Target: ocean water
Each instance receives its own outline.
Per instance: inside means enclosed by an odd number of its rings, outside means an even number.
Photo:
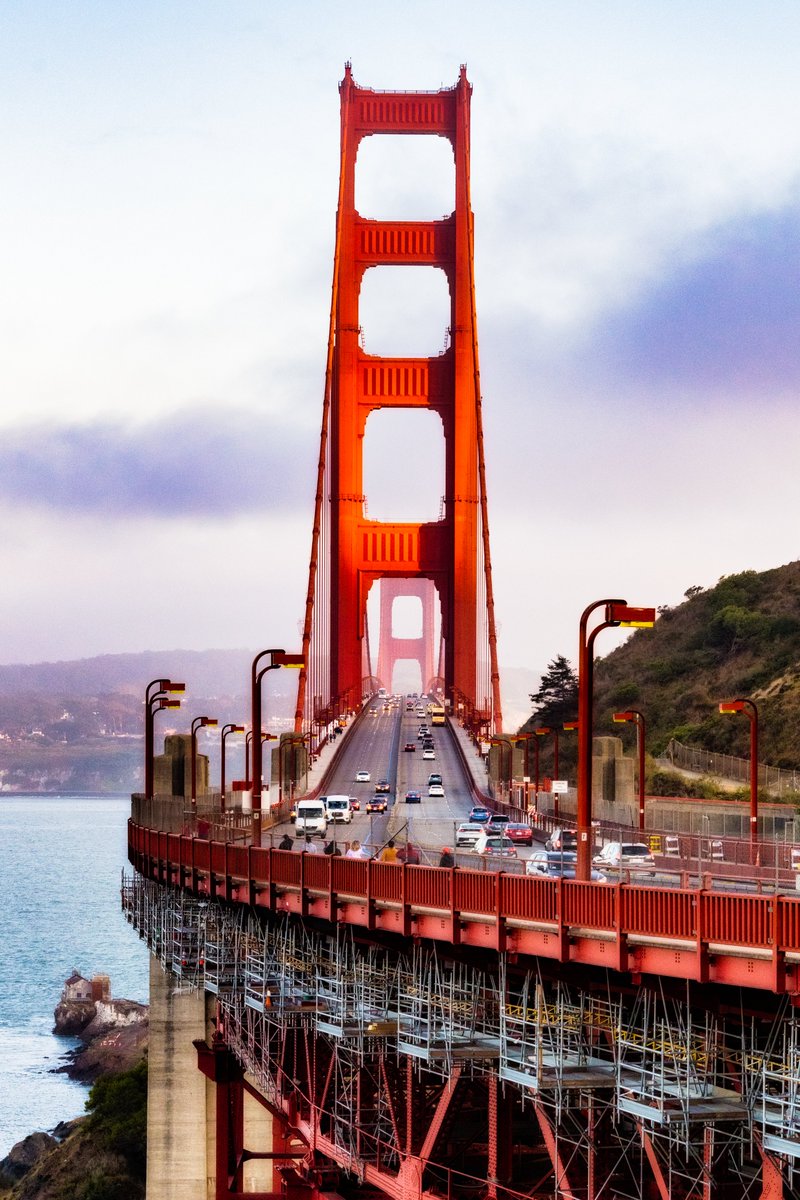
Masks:
[[[122,916],[119,897],[121,872],[127,861],[126,824],[131,804],[127,796],[41,797],[0,795],[0,1159],[16,1141],[36,1130],[51,1131],[58,1122],[81,1114],[89,1091],[86,1087],[54,1072],[76,1040],[52,1036],[53,1013],[65,980],[75,967],[87,978],[99,972],[110,975],[112,997],[148,1001],[148,951]]]

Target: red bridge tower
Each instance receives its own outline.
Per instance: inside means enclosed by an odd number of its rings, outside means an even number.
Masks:
[[[379,92],[357,86],[348,63],[341,86],[341,166],[328,355],[314,527],[303,643],[308,678],[301,677],[297,723],[323,723],[345,708],[352,707],[374,680],[366,622],[367,596],[378,579],[432,580],[440,602],[445,694],[465,706],[475,726],[489,732],[501,729],[501,716],[484,467],[473,263],[473,228],[469,184],[470,86],[463,66],[456,87],[432,92]],[[431,409],[441,417],[445,442],[445,496],[441,520],[430,522],[379,522],[366,517],[361,450],[369,414],[383,407]],[[438,135],[450,140],[455,158],[455,211],[440,221],[383,221],[363,218],[355,209],[355,166],[360,141],[371,134]],[[359,296],[364,273],[373,266],[428,265],[445,271],[450,293],[450,345],[439,357],[391,358],[366,354],[360,344]]]

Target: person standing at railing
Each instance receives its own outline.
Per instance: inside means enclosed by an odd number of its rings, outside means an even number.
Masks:
[[[363,860],[366,856],[359,840],[352,840],[344,856],[345,858]]]
[[[288,833],[285,833],[277,848],[281,850],[293,850],[293,843],[292,839]]]
[[[378,861],[385,863],[392,863],[397,864],[399,861],[397,852],[394,841],[390,839],[379,855]]]

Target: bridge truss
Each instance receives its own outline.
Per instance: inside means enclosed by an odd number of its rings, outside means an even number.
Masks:
[[[282,1168],[286,1194],[313,1196],[332,1190],[349,1197],[384,1194],[397,1200],[549,1197],[567,1200],[674,1200],[800,1196],[800,1017],[787,999],[650,979],[634,984],[610,971],[548,973],[544,960],[477,951],[314,924],[216,900],[202,901],[136,875],[124,882],[122,903],[128,918],[179,986],[202,989],[216,997],[217,1033],[212,1047],[198,1046],[202,1069],[228,1086],[246,1071],[277,1120],[276,1144],[302,1146],[295,1166]],[[240,1193],[222,1188],[220,1200]]]
[[[319,731],[344,711],[355,708],[377,682],[367,622],[367,600],[372,586],[386,580],[387,597],[407,591],[423,599],[423,633],[414,646],[394,644],[383,602],[379,672],[390,673],[401,652],[419,661],[425,689],[434,671],[451,703],[460,702],[475,729],[497,733],[502,727],[488,523],[475,298],[469,159],[471,86],[462,67],[457,85],[434,92],[379,92],[356,85],[348,63],[340,88],[341,120],[340,174],[329,334],[311,553],[303,632],[304,669],[300,675],[295,727]],[[445,492],[438,521],[384,522],[368,518],[363,476],[363,442],[369,416],[381,408],[430,410],[440,416],[445,444]],[[355,208],[356,159],[362,139],[374,135],[442,136],[451,143],[455,163],[453,213],[433,221],[390,221],[366,219]],[[377,356],[364,351],[359,306],[362,281],[369,268],[432,267],[445,272],[450,293],[450,321],[445,348],[439,356],[412,358]],[[441,651],[435,644],[430,610],[431,588],[439,600]]]

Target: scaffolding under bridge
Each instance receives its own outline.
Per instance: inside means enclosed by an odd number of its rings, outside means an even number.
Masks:
[[[796,1169],[800,1155],[800,1015],[785,999],[758,1011],[749,997],[735,993],[712,1005],[699,986],[647,980],[624,987],[609,971],[556,976],[547,961],[442,946],[342,927],[333,929],[219,900],[197,901],[174,888],[135,876],[123,880],[124,913],[179,988],[201,989],[213,995],[227,1046],[289,1129],[313,1137],[314,1160],[324,1159],[347,1195],[362,1185],[398,1197],[408,1185],[412,1164],[421,1192],[469,1200],[481,1195],[623,1200],[752,1197],[766,1195],[764,1177],[780,1180],[783,1196],[798,1196]]]

